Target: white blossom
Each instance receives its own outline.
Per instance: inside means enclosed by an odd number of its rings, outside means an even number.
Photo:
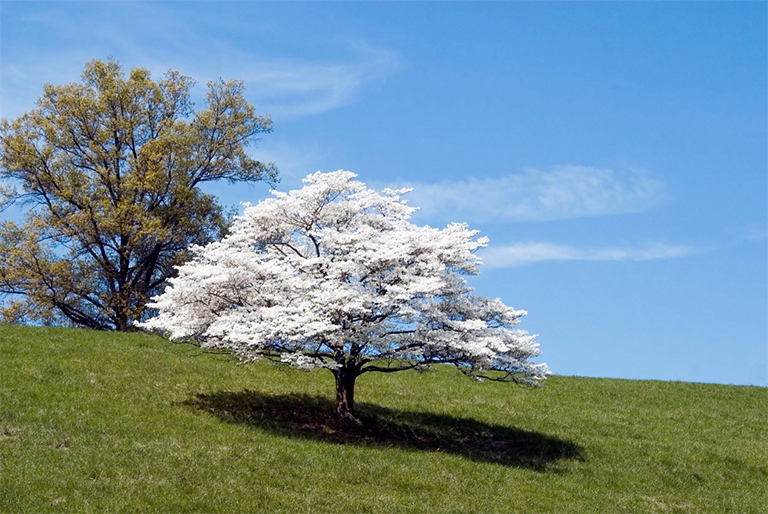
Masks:
[[[339,378],[342,370],[357,376],[368,371],[390,371],[425,367],[434,363],[452,363],[473,376],[533,383],[543,380],[549,372],[545,364],[530,362],[540,352],[534,336],[515,328],[526,311],[510,308],[500,300],[475,296],[463,277],[477,273],[481,262],[475,251],[489,242],[462,223],[453,223],[442,229],[415,225],[409,221],[414,209],[401,198],[408,190],[372,191],[347,171],[309,174],[302,189],[286,192],[272,191],[272,198],[247,206],[242,216],[235,218],[230,234],[220,242],[193,248],[193,260],[178,267],[178,275],[169,281],[168,288],[149,305],[159,313],[138,326],[160,332],[175,340],[199,340],[204,347],[231,351],[247,362],[264,356],[302,369],[328,368]]]

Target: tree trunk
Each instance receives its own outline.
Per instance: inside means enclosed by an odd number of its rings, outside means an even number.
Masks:
[[[117,312],[114,318],[115,330],[121,332],[128,332],[133,331],[134,328],[130,322],[126,309],[124,309],[118,312]]]
[[[343,421],[357,424],[361,424],[360,420],[354,416],[354,387],[357,374],[352,370],[342,367],[334,372],[336,383],[336,415]]]

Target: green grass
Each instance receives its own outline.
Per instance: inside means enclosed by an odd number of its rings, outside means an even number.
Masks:
[[[333,381],[327,372],[308,373],[265,365],[237,366],[228,356],[202,354],[194,347],[173,344],[156,337],[65,329],[0,326],[0,512],[196,511],[371,512],[765,512],[768,507],[768,427],[766,388],[703,384],[553,377],[540,389],[470,381],[449,367],[425,373],[369,374],[359,378],[355,397],[365,425],[359,429],[340,428],[330,416]]]

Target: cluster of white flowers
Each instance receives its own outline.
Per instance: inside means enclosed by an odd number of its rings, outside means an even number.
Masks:
[[[492,369],[504,371],[510,380],[537,382],[549,374],[546,365],[529,361],[540,352],[534,337],[515,327],[526,312],[508,307],[499,300],[475,296],[462,275],[477,274],[480,260],[474,252],[487,244],[487,238],[480,238],[464,224],[454,223],[441,230],[409,222],[413,210],[401,197],[407,190],[371,191],[348,170],[307,176],[304,188],[286,193],[273,191],[273,197],[247,208],[235,221],[230,234],[223,241],[193,249],[194,259],[178,268],[178,275],[151,305],[159,314],[139,326],[164,333],[174,340],[197,339],[206,347],[230,350],[246,361],[266,356],[303,369],[354,367],[357,373],[384,369],[380,362],[411,362],[413,367],[448,361],[480,376]]]

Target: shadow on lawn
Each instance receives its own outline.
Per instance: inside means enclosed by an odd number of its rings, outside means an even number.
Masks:
[[[210,412],[226,422],[251,425],[282,435],[335,443],[377,446],[387,446],[453,453],[472,460],[545,471],[552,469],[552,465],[563,459],[583,460],[582,448],[573,442],[565,441],[543,434],[500,425],[494,425],[471,419],[430,413],[398,410],[365,403],[356,403],[356,413],[363,423],[359,426],[342,423],[335,417],[333,401],[325,397],[293,394],[289,395],[276,395],[246,390],[238,392],[224,391],[209,394],[200,394],[183,404]]]

